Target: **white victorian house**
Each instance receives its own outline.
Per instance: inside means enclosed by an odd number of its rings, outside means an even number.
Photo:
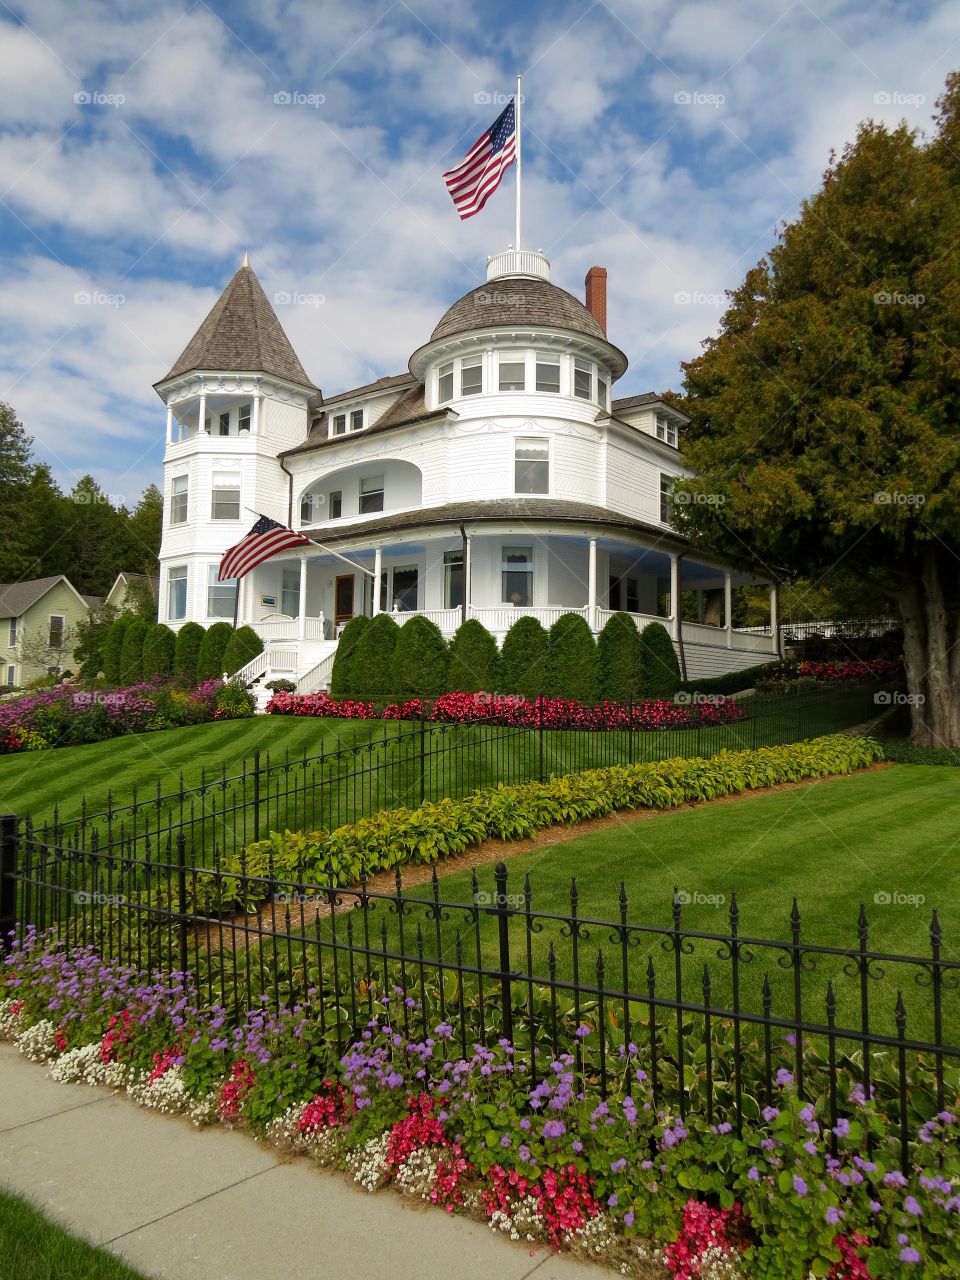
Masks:
[[[627,368],[627,357],[606,338],[606,270],[594,266],[587,274],[585,303],[549,281],[549,263],[540,252],[510,249],[489,260],[486,282],[455,302],[409,359],[407,372],[325,398],[309,380],[247,259],[156,391],[168,406],[159,616],[172,627],[225,619],[254,626],[267,649],[245,672],[250,677],[288,676],[304,691],[326,686],[341,625],[358,613],[424,614],[449,637],[464,618],[477,618],[501,640],[511,623],[526,612],[548,626],[563,612],[580,612],[597,632],[614,610],[625,610],[640,628],[653,618],[667,626],[690,678],[748,666],[776,655],[776,592],[771,585],[771,634],[739,631],[731,626],[731,590],[763,579],[691,553],[670,525],[669,487],[685,471],[676,444],[682,416],[652,393],[614,399],[611,387]],[[250,527],[259,512],[307,534],[319,544],[269,560],[238,583],[217,583],[219,559]],[[697,591],[701,616],[716,623],[680,621],[680,592]]]

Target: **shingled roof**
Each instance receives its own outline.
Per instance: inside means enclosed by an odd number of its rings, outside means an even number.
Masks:
[[[531,325],[536,324],[571,330],[604,341],[606,337],[598,321],[579,299],[548,281],[532,277],[503,277],[488,282],[470,291],[451,306],[438,323],[431,336],[431,341],[468,331],[490,327]]]
[[[263,372],[316,391],[292,347],[277,316],[252,268],[245,261],[227,285],[220,297],[161,383],[194,370],[233,372]]]
[[[0,584],[0,618],[20,617],[56,585],[61,582],[65,582],[72,587],[65,575],[54,575],[34,580],[27,580],[11,584]]]

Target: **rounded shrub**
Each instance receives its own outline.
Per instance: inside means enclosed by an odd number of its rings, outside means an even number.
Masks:
[[[500,675],[503,692],[534,698],[544,693],[547,675],[548,634],[535,618],[525,616],[518,619],[510,628],[505,637],[501,654]]]
[[[252,627],[245,625],[233,631],[229,639],[223,656],[224,672],[231,676],[247,663],[263,652],[263,644],[261,639]]]
[[[435,697],[444,691],[449,657],[448,648],[438,627],[431,621],[421,616],[414,616],[401,626],[393,654],[392,685],[391,692]]]
[[[642,654],[639,636],[635,625],[629,615],[623,612],[617,612],[612,615],[601,631],[597,643],[599,678],[599,691],[602,699],[613,701],[628,701],[639,694],[641,685],[642,665]]]
[[[366,629],[370,624],[371,619],[363,615],[358,615],[347,622],[337,644],[331,674],[331,695],[335,697],[351,696],[360,690],[354,676],[354,660],[360,639]]]
[[[681,681],[678,657],[669,633],[661,623],[650,621],[640,634],[641,660],[640,691],[645,698],[672,699],[680,687]]]
[[[560,616],[549,630],[545,691],[550,695],[589,704],[597,698],[598,680],[597,647],[588,623],[580,614],[570,613]]]
[[[451,692],[489,692],[497,689],[499,681],[499,652],[494,635],[476,619],[468,619],[457,629],[450,643],[448,664],[446,676],[446,691]]]
[[[156,623],[149,627],[144,641],[142,653],[142,672],[145,679],[156,677],[167,679],[172,675],[176,642],[176,635],[166,624]]]
[[[352,660],[351,680],[356,694],[374,696],[390,695],[396,692],[393,687],[393,660],[400,629],[389,614],[381,613],[369,621],[369,625],[363,629]]]
[[[134,620],[134,614],[125,613],[117,617],[110,627],[104,645],[103,668],[105,678],[111,685],[120,683],[121,661],[121,654],[124,637],[128,628]]]
[[[224,654],[233,630],[228,622],[216,622],[206,630],[199,649],[196,673],[197,683],[221,677],[224,671]]]
[[[177,683],[186,687],[191,687],[197,684],[197,665],[200,648],[204,638],[204,629],[197,622],[189,621],[184,624],[176,634],[173,672]]]
[[[119,682],[123,685],[135,684],[143,680],[143,652],[145,640],[149,629],[149,624],[141,618],[135,616],[124,632],[120,655],[120,665]]]

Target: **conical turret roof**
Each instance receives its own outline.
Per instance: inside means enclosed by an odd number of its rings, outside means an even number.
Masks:
[[[218,372],[260,372],[278,377],[314,391],[318,390],[307,375],[257,277],[245,256],[244,263],[229,282],[220,297],[162,382],[194,370]]]

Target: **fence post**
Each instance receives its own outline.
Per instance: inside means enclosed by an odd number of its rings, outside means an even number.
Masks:
[[[499,953],[499,974],[501,985],[501,998],[503,1017],[503,1034],[509,1041],[513,1039],[511,973],[509,935],[509,915],[507,893],[507,868],[503,862],[498,862],[495,868],[496,908],[498,927]]]
[[[538,780],[544,782],[544,735],[543,712],[543,696],[542,694],[537,698],[538,708],[539,753]]]
[[[421,703],[420,730],[420,750],[419,781],[420,803],[421,805],[425,803],[426,795],[426,769],[425,765],[426,751],[426,724],[425,711]]]
[[[254,751],[254,841],[260,840],[260,807],[261,803],[260,790],[260,750]]]
[[[178,906],[179,921],[178,928],[180,959],[180,969],[183,974],[188,973],[187,897],[185,846],[185,836],[181,830],[176,839],[177,857]]]
[[[17,882],[15,878],[19,843],[17,816],[3,813],[0,817],[0,956],[5,949],[7,936],[15,928],[16,918]]]

